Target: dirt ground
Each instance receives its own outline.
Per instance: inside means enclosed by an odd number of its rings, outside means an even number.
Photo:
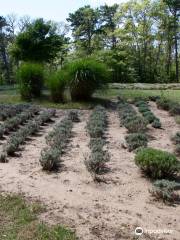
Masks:
[[[121,146],[127,133],[125,128],[120,126],[118,115],[116,111],[108,111],[108,118],[109,126],[106,134],[107,146],[111,159],[108,165],[110,171],[103,176],[105,182],[99,183],[94,183],[84,164],[84,158],[89,152],[88,144],[89,140],[89,136],[86,132],[86,123],[90,113],[84,109],[81,113],[81,122],[74,124],[73,131],[73,135],[67,151],[63,158],[63,166],[59,172],[48,174],[42,171],[39,162],[40,153],[42,148],[46,147],[45,136],[48,132],[52,130],[54,124],[59,121],[63,116],[65,111],[58,111],[58,118],[56,118],[54,123],[43,127],[39,135],[35,137],[25,145],[21,156],[9,158],[9,163],[4,164],[0,163],[0,182],[1,191],[17,193],[20,193],[29,198],[42,201],[47,207],[47,212],[42,214],[41,219],[52,224],[57,223],[65,225],[75,230],[80,240],[105,240],[134,239],[134,231],[136,227],[142,227],[144,231],[141,239],[157,239],[180,240],[180,205],[172,206],[167,206],[161,202],[157,202],[153,200],[149,192],[153,184],[144,177],[134,162],[134,154]],[[170,139],[171,135],[179,130],[173,117],[166,112],[158,109],[154,103],[151,103],[151,108],[155,115],[161,119],[163,129],[155,129],[149,126],[149,133],[152,137],[149,146],[172,152],[174,147]],[[171,230],[170,234],[150,234],[149,230]]]

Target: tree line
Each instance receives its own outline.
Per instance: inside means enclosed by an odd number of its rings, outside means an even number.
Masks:
[[[179,82],[179,62],[180,56],[179,52],[180,26],[180,0],[136,0],[132,1],[128,1],[119,5],[115,4],[111,6],[105,5],[95,8],[88,5],[80,8],[73,13],[70,13],[66,23],[57,23],[40,19],[33,20],[27,16],[19,19],[14,15],[4,16],[0,16],[0,82],[11,83],[15,81],[15,72],[21,62],[25,61],[40,62],[47,65],[47,69],[61,68],[65,64],[72,60],[90,56],[96,60],[107,64],[111,73],[111,81],[116,82],[146,82],[150,83],[161,82]]]

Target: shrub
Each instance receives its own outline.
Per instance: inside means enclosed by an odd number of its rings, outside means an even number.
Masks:
[[[91,138],[98,138],[103,136],[107,123],[107,118],[105,108],[101,107],[102,106],[97,106],[92,113],[87,124],[87,129]]]
[[[64,70],[67,71],[68,75],[67,77],[68,79],[68,86],[70,87],[70,91],[72,100],[84,100],[89,99],[96,89],[100,88],[101,87],[105,84],[107,83],[109,73],[107,69],[109,68],[105,65],[105,64],[98,62],[93,59],[87,58],[83,59],[80,59],[70,63],[66,66]]]
[[[7,156],[6,152],[2,152],[0,155],[0,162],[2,163],[6,163],[7,161]]]
[[[0,125],[0,138],[2,138],[5,132],[5,130],[4,126]]]
[[[162,98],[160,99],[159,99],[156,101],[158,108],[169,111],[170,107],[170,101],[166,99]]]
[[[159,178],[166,178],[175,174],[178,172],[179,172],[180,167],[179,162],[176,157],[172,154],[167,152],[151,148],[145,148],[138,151],[135,157],[135,163],[149,176],[156,179]]]
[[[57,169],[59,165],[59,150],[56,148],[51,148],[49,149],[45,149],[41,152],[40,163],[43,169],[43,170],[50,171]]]
[[[170,105],[170,109],[169,110],[170,114],[175,115],[180,115],[180,104],[178,103],[173,103],[171,104]]]
[[[58,70],[58,71],[54,73],[48,78],[48,82],[47,83],[50,90],[51,95],[51,99],[55,102],[59,102],[63,101],[64,90],[65,90],[67,79],[67,75],[66,71],[62,70]]]
[[[22,99],[29,100],[30,100],[34,97],[38,97],[41,95],[42,85],[43,87],[44,76],[43,67],[40,65],[36,63],[25,63],[21,65],[18,71],[17,76],[20,86],[20,92]]]
[[[132,134],[131,134],[127,136],[126,135],[126,139],[125,137],[128,147],[129,151],[132,151],[140,147],[146,147],[147,145],[148,140],[146,135],[142,133],[134,133]]]
[[[178,200],[179,200],[179,196],[173,191],[180,187],[180,184],[176,183],[175,181],[171,181],[163,179],[162,180],[158,180],[154,182],[154,186],[152,190],[150,191],[153,196],[158,200],[163,200],[163,202],[174,202]]]
[[[147,126],[147,122],[142,117],[138,116],[135,116],[133,117],[128,120],[126,118],[124,125],[128,130],[130,133],[143,132],[146,130]]]
[[[17,151],[18,145],[16,145],[16,144],[12,142],[11,144],[11,142],[9,143],[5,146],[4,151],[5,152],[8,154],[6,155],[13,156],[16,151]]]
[[[109,155],[106,151],[102,151],[103,150],[99,151],[92,151],[89,157],[90,158],[85,159],[85,165],[90,173],[93,174],[98,174],[102,173],[105,169],[105,165],[109,160]]]
[[[78,111],[74,110],[71,110],[68,114],[68,119],[69,119],[73,122],[80,122],[79,116],[78,115]]]
[[[180,156],[180,144],[178,144],[177,146],[176,144],[175,151],[176,155],[179,156]]]
[[[138,108],[139,112],[143,113],[147,112],[151,112],[150,111],[148,106],[139,106]]]
[[[156,118],[152,112],[148,111],[149,112],[145,112],[143,115],[146,120],[150,123],[152,123],[155,119]]]
[[[157,180],[154,182],[154,186],[160,188],[165,188],[169,190],[178,190],[180,188],[180,184],[174,181],[170,181],[166,179],[160,179],[162,180]]]
[[[180,116],[176,116],[175,119],[177,124],[180,124]]]
[[[174,143],[176,144],[180,144],[180,132],[178,132],[175,134],[176,135],[171,138]]]
[[[160,96],[149,96],[149,100],[152,101],[156,102],[156,101],[160,99]]]
[[[92,151],[96,151],[97,150],[98,152],[99,149],[103,149],[103,148],[105,144],[105,140],[101,138],[91,138],[90,141],[89,146],[91,150],[92,148]]]
[[[154,118],[156,119],[152,122],[152,127],[157,128],[161,128],[161,123],[159,119],[158,118]]]

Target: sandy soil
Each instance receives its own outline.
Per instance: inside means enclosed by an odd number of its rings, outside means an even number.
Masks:
[[[141,173],[134,163],[134,153],[130,153],[121,146],[126,134],[126,129],[120,126],[117,113],[113,111],[108,111],[108,116],[109,124],[106,136],[108,150],[111,155],[111,160],[108,164],[110,171],[103,176],[105,183],[94,183],[84,164],[84,156],[89,153],[88,143],[89,139],[85,129],[87,120],[89,116],[89,111],[81,111],[81,122],[74,124],[73,131],[73,135],[66,154],[62,157],[63,164],[60,172],[48,174],[42,171],[39,162],[40,153],[42,148],[46,146],[45,139],[45,135],[52,130],[53,125],[45,126],[42,130],[40,136],[36,137],[26,145],[21,157],[10,158],[9,163],[5,164],[0,163],[0,170],[1,190],[8,192],[22,193],[27,197],[40,200],[47,205],[47,212],[41,215],[41,219],[51,223],[59,223],[70,227],[75,230],[80,240],[104,240],[133,239],[135,227],[139,226],[143,228],[145,232],[148,230],[161,230],[165,229],[174,231],[170,235],[163,234],[144,234],[142,239],[161,239],[176,240],[180,239],[180,206],[167,206],[160,202],[155,202],[151,197],[149,191],[152,185]],[[155,147],[172,151],[174,147],[169,139],[172,132],[176,132],[178,128],[173,119],[165,112],[157,109],[153,102],[151,105],[153,111],[161,120],[164,130],[160,130],[150,129],[150,133],[154,138],[149,145]],[[54,121],[58,122],[64,113],[60,110],[59,118]]]

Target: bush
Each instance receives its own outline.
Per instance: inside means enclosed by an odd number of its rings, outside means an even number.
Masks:
[[[4,151],[5,152],[8,154],[6,155],[13,156],[16,151],[17,151],[18,147],[18,145],[16,145],[16,144],[12,142],[11,144],[11,142],[9,143],[5,146]]]
[[[159,178],[166,178],[175,174],[180,171],[180,164],[176,157],[172,154],[167,152],[151,148],[145,148],[138,151],[135,157],[135,163],[149,176],[156,179]]]
[[[165,188],[169,190],[178,190],[180,188],[180,184],[174,181],[170,181],[165,179],[160,179],[162,180],[157,180],[154,182],[154,186],[158,188]]]
[[[109,73],[107,69],[109,68],[104,64],[99,62],[98,62],[93,59],[87,58],[83,59],[80,59],[73,62],[67,65],[64,70],[67,71],[68,75],[68,86],[70,87],[70,91],[72,100],[84,100],[89,99],[96,89],[100,88],[101,87],[105,84],[107,83]]]
[[[68,114],[68,119],[69,119],[73,122],[80,122],[79,116],[78,115],[78,111],[74,110],[71,110]]]
[[[148,111],[148,112],[143,113],[144,118],[150,123],[152,123],[155,119],[156,118],[152,112]]]
[[[156,95],[158,96],[149,96],[149,100],[152,101],[156,102],[156,101],[160,99],[160,96]]]
[[[180,156],[180,144],[178,144],[177,146],[176,144],[175,150],[175,154],[178,156]]]
[[[161,128],[161,123],[159,119],[158,118],[154,118],[156,119],[152,122],[152,127],[157,128]]]
[[[17,74],[17,78],[19,82],[20,86],[20,92],[22,99],[29,100],[30,100],[34,97],[39,97],[41,94],[41,92],[44,80],[44,75],[43,68],[40,64],[34,63],[25,63],[20,66],[20,67]]]
[[[163,179],[162,180],[158,180],[154,182],[154,186],[152,190],[150,191],[153,196],[158,200],[163,200],[163,202],[174,202],[178,200],[179,200],[179,196],[173,191],[177,189],[180,187],[180,184],[176,183],[175,181],[171,181]]]
[[[171,138],[174,143],[176,144],[180,144],[180,132],[178,132],[175,134],[176,135]]]
[[[124,125],[128,130],[130,133],[143,132],[147,129],[147,123],[144,118],[143,118],[139,116],[135,116],[129,119],[126,119]]]
[[[92,113],[87,124],[87,129],[91,138],[97,138],[102,137],[105,131],[107,123],[107,118],[105,108],[104,108],[101,106],[97,106]]]
[[[158,108],[169,111],[170,107],[170,101],[166,99],[162,98],[160,99],[159,99],[156,101]]]
[[[59,156],[60,154],[58,149],[56,148],[51,148],[49,149],[44,149],[41,153],[40,163],[43,169],[43,170],[50,171],[57,169],[59,164]]]
[[[1,163],[5,163],[8,162],[7,158],[7,154],[4,152],[3,151],[0,155],[0,161]]]
[[[60,70],[49,76],[47,84],[50,90],[51,95],[51,99],[55,102],[59,102],[63,101],[63,97],[65,88],[66,87],[67,75],[66,71],[62,70]]]
[[[178,103],[172,103],[170,106],[170,111],[169,109],[170,114],[175,115],[180,115],[180,104]]]
[[[109,160],[109,154],[105,151],[101,150],[99,151],[93,150],[95,151],[92,151],[88,159],[85,159],[85,165],[90,173],[93,174],[101,174],[105,169],[105,165]]]
[[[126,139],[125,137],[128,147],[129,151],[132,151],[140,147],[146,147],[147,145],[148,140],[146,135],[142,133],[134,133],[132,134],[131,134],[127,136],[126,135]]]

